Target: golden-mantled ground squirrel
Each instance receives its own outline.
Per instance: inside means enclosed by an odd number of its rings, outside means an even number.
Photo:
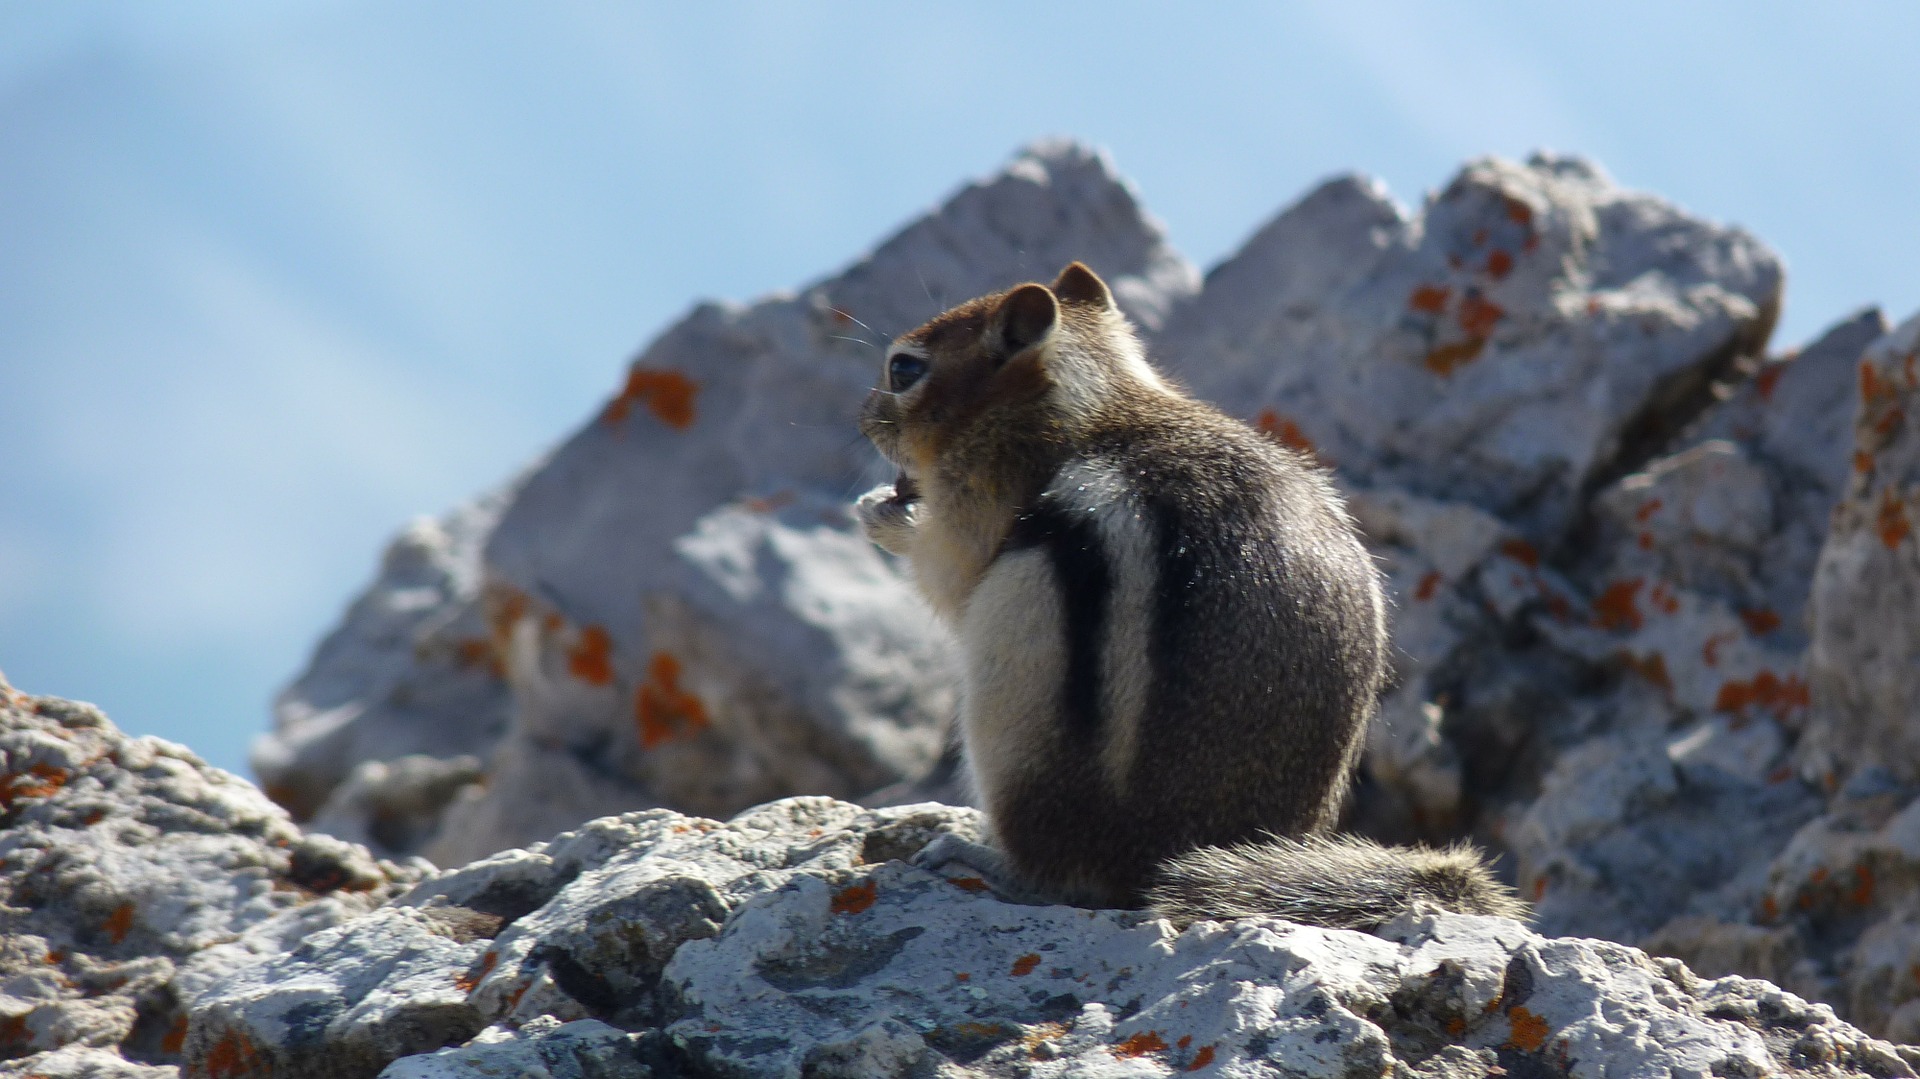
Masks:
[[[1521,916],[1526,910],[1469,849],[1396,848],[1327,833],[1335,822],[1386,673],[1384,601],[1374,566],[1326,477],[1295,454],[1174,388],[1155,371],[1104,282],[1075,262],[1050,285],[1028,284],[962,304],[892,342],[880,387],[865,401],[860,428],[901,471],[898,479],[861,497],[856,511],[869,538],[906,559],[934,611],[955,630],[964,655],[961,726],[966,762],[987,817],[991,848],[948,838],[922,860],[965,860],[1017,895],[1091,906],[1147,906],[1178,921],[1267,913],[1329,927],[1371,928],[1424,900],[1454,911]]]

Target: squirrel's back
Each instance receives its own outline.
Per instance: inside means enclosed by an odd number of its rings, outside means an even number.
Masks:
[[[1000,843],[1019,866],[1041,866],[1055,889],[1096,903],[1137,903],[1161,861],[1199,846],[1247,841],[1266,833],[1299,834],[1331,827],[1385,673],[1384,615],[1375,570],[1323,478],[1287,451],[1197,402],[1156,400],[1125,409],[1087,437],[1016,520],[959,623],[969,678],[969,742],[994,746],[974,753],[974,772]]]

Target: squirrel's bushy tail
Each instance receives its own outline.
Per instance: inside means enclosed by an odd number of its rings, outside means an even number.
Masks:
[[[1359,837],[1316,835],[1223,847],[1199,848],[1163,862],[1146,899],[1151,910],[1181,925],[1197,920],[1272,915],[1301,923],[1333,928],[1371,930],[1423,902],[1454,912],[1528,919],[1531,910],[1505,885],[1495,878],[1475,848],[1464,844],[1443,848],[1385,846]]]

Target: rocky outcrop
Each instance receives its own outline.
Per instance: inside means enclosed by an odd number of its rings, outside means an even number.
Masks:
[[[376,861],[363,850],[327,836],[302,833],[282,810],[246,781],[205,765],[184,748],[155,739],[124,737],[90,704],[19,694],[0,680],[0,1063],[0,1074],[142,1076],[164,1074],[157,1066],[177,1061],[188,1031],[188,1006],[206,987],[236,969],[285,951],[310,934],[365,914],[420,878],[422,866]]]
[[[1438,915],[1403,918],[1377,936],[1252,919],[1179,931],[1139,913],[1011,905],[990,895],[976,877],[939,875],[901,862],[942,830],[976,833],[975,813],[934,804],[876,810],[814,797],[762,806],[725,823],[656,810],[596,821],[579,831],[423,881],[379,913],[316,935],[296,950],[229,977],[199,999],[187,1048],[187,1074],[217,1074],[211,1060],[247,1062],[231,1075],[420,1076],[499,1074],[522,1066],[537,1074],[792,1076],[805,1075],[1270,1073],[1313,1076],[1723,1074],[1909,1075],[1908,1055],[1765,983],[1734,978],[1703,982],[1679,963],[1596,940],[1548,940],[1509,920]]]
[[[4,1076],[263,1077],[695,1076],[1268,1073],[1324,1077],[1673,1074],[1911,1076],[1920,1051],[1882,1042],[1764,981],[1698,978],[1682,964],[1602,941],[1545,938],[1512,921],[1431,913],[1405,917],[1372,935],[1256,919],[1174,928],[1142,913],[1008,904],[959,864],[935,874],[907,861],[941,833],[979,838],[977,812],[933,803],[876,810],[817,796],[769,803],[723,822],[656,809],[601,819],[545,842],[437,874],[380,862],[337,840],[303,835],[253,788],[162,742],[123,737],[91,706],[6,692],[0,715],[0,760],[6,767],[0,1006]]]
[[[643,352],[605,408],[502,493],[402,536],[375,583],[287,695],[257,759],[275,795],[317,826],[388,854],[419,853],[450,867],[612,814],[652,807],[719,818],[783,794],[825,794],[886,804],[962,791],[941,738],[953,702],[948,649],[891,562],[857,539],[843,508],[849,494],[883,477],[849,423],[887,337],[953,301],[1086,260],[1110,280],[1161,361],[1200,395],[1334,469],[1392,590],[1397,677],[1374,726],[1349,825],[1384,839],[1471,837],[1490,847],[1539,911],[1541,932],[1602,937],[1683,958],[1704,974],[1766,976],[1880,1034],[1920,1040],[1920,848],[1909,834],[1920,791],[1920,647],[1911,626],[1920,573],[1911,524],[1920,512],[1918,318],[1891,332],[1877,310],[1850,315],[1798,352],[1765,352],[1783,286],[1780,260],[1752,236],[1619,186],[1578,157],[1474,161],[1416,209],[1362,178],[1335,178],[1283,211],[1199,282],[1102,156],[1070,144],[1046,144],[961,192],[844,272],[792,296],[698,308]],[[599,1013],[554,1012],[565,1028],[509,1029],[539,1011],[462,1018],[518,1054],[656,1051],[577,1024]],[[388,926],[399,941],[435,931],[404,919]],[[340,1018],[353,1030],[380,1030],[381,1018]]]
[[[1355,487],[1390,488],[1473,505],[1505,519],[1534,542],[1554,539],[1575,515],[1592,483],[1646,455],[1677,411],[1768,338],[1778,308],[1783,274],[1777,257],[1747,233],[1699,220],[1655,197],[1623,190],[1584,158],[1537,156],[1524,164],[1489,159],[1472,162],[1414,216],[1401,211],[1379,186],[1354,177],[1330,181],[1284,212],[1208,276],[1202,293],[1179,310],[1157,342],[1161,358],[1197,393],[1313,452]]]
[[[1853,431],[1851,468],[1814,576],[1812,596],[1813,648],[1809,663],[1821,706],[1817,745],[1846,770],[1879,766],[1906,782],[1920,780],[1920,646],[1920,541],[1913,531],[1920,522],[1920,314],[1874,343],[1858,361],[1858,405]]]

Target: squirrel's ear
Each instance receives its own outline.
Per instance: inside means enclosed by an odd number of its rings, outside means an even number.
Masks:
[[[1052,332],[1058,317],[1058,301],[1046,287],[1036,284],[1025,284],[1014,289],[1004,297],[995,313],[993,320],[1003,357],[1009,358],[1044,342]]]
[[[1113,296],[1104,281],[1082,262],[1075,261],[1062,270],[1050,288],[1061,301],[1087,304],[1106,309],[1114,308]]]

